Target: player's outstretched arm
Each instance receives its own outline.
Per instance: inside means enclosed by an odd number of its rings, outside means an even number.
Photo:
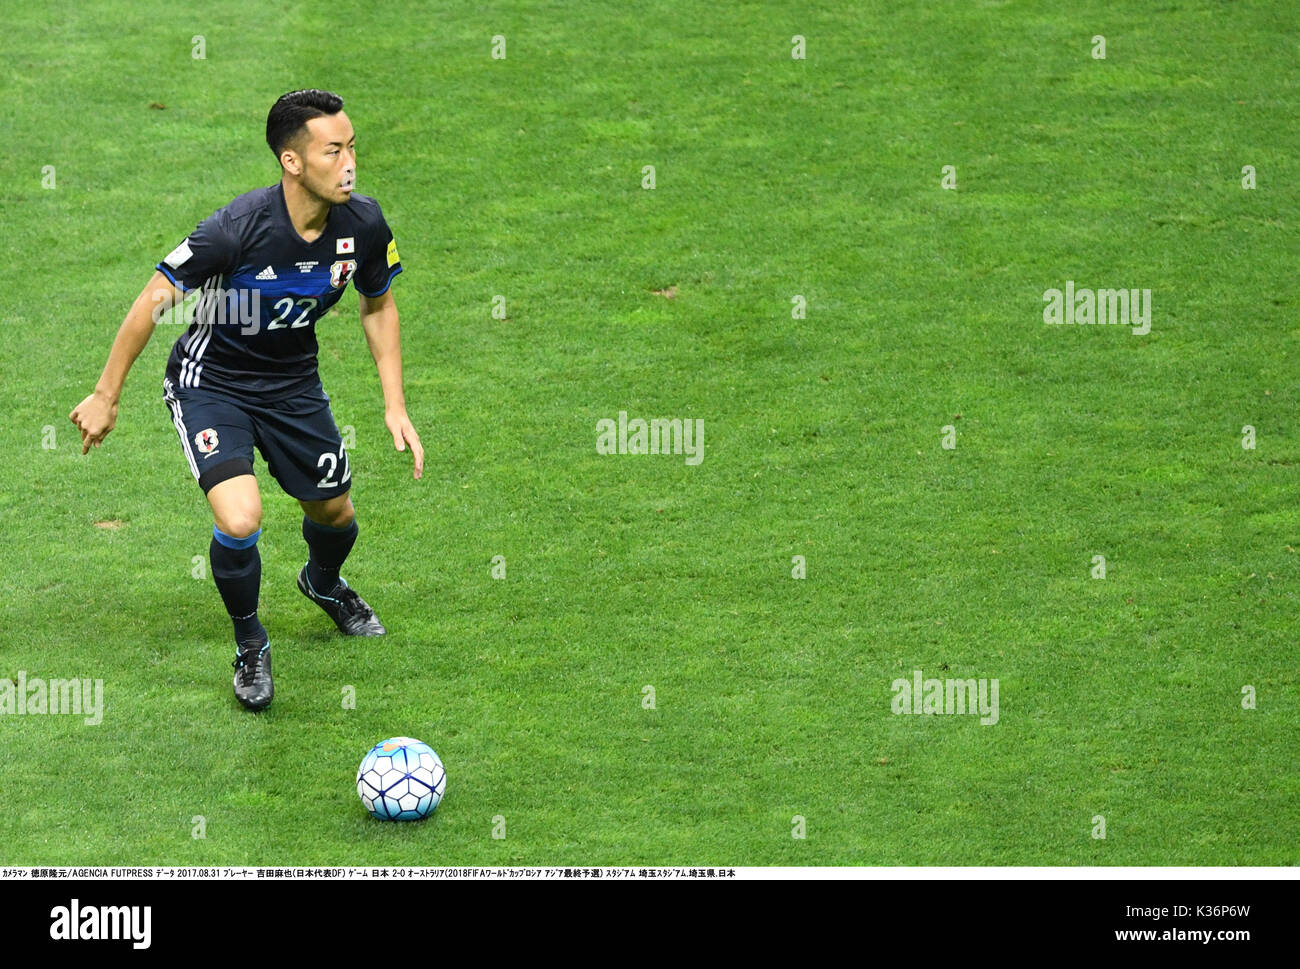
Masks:
[[[71,411],[69,418],[80,430],[83,446],[83,456],[93,446],[98,447],[115,425],[121,392],[130,368],[151,337],[155,325],[173,304],[183,298],[180,290],[160,272],[156,272],[135,301],[118,331],[102,374],[93,392]]]
[[[414,461],[413,477],[418,480],[422,476],[424,453],[419,437],[410,421],[406,411],[402,381],[399,320],[391,288],[379,296],[371,298],[359,293],[360,316],[370,350],[377,366],[385,403],[385,423],[393,437],[395,448],[400,452],[410,445]]]

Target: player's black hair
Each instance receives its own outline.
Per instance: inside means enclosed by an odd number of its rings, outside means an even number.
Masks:
[[[334,93],[316,89],[305,89],[287,93],[278,98],[268,114],[266,126],[266,138],[269,146],[278,159],[283,149],[305,131],[307,121],[315,117],[337,114],[343,107],[343,99]]]

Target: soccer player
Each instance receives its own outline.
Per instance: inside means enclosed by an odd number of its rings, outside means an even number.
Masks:
[[[268,635],[257,615],[261,570],[258,548],[262,508],[252,460],[255,445],[281,488],[301,504],[309,560],[298,574],[297,587],[349,635],[378,636],[387,632],[370,607],[339,574],[359,532],[350,495],[351,466],[318,374],[315,326],[352,282],[359,295],[361,323],[378,370],[385,406],[385,423],[399,452],[411,447],[415,480],[423,475],[423,448],[407,414],[403,392],[398,316],[390,286],[401,267],[394,238],[375,199],[356,193],[355,133],[337,94],[313,89],[286,93],[270,108],[265,138],[283,170],[278,184],[241,195],[206,219],[162,261],[124,319],[96,388],[68,415],[81,433],[84,455],[114,428],[123,382],[163,313],[199,289],[193,320],[171,349],[162,394],[191,472],[208,499],[215,520],[209,553],[214,581],[233,623],[236,643],[234,693],[246,709],[263,710],[274,697]]]

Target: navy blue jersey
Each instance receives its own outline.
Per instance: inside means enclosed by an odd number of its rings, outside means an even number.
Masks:
[[[347,203],[331,207],[323,233],[309,244],[293,229],[280,183],[239,196],[205,220],[156,267],[187,292],[200,290],[192,322],[172,347],[165,374],[178,388],[202,388],[267,402],[322,390],[318,374],[315,324],[338,300],[349,282],[368,298],[382,295],[402,268],[393,236],[375,199],[354,193]]]

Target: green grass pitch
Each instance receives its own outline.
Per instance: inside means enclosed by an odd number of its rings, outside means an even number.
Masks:
[[[286,3],[250,22],[243,3],[111,2],[14,6],[1,39],[5,258],[0,270],[2,676],[102,679],[103,723],[62,715],[0,715],[0,863],[27,865],[1294,865],[1300,857],[1297,426],[1297,8],[1288,2],[866,3],[364,5],[340,23],[321,8]],[[298,508],[257,461],[264,505],[262,615],[273,644],[277,697],[264,715],[246,714],[231,696],[231,628],[206,569],[211,520],[160,397],[163,365],[180,327],[164,323],[129,374],[115,432],[84,458],[67,413],[93,388],[123,315],[160,258],[219,205],[279,177],[262,128],[277,95],[307,85],[337,90],[359,133],[359,190],[381,200],[407,269],[397,281],[408,409],[429,453],[421,482],[382,426],[382,398],[351,293],[319,328],[321,373],[340,426],[350,427],[359,540],[343,572],[391,629],[382,641],[345,639],[293,586],[305,556]],[[448,794],[432,820],[413,826],[371,821],[354,791],[355,768],[372,743],[397,734],[425,739],[447,763]],[[1066,286],[1151,290],[1151,328],[1046,324],[1043,294]],[[596,424],[619,415],[703,420],[705,457],[597,453]],[[1000,717],[895,715],[893,681],[927,677],[998,680]]]

